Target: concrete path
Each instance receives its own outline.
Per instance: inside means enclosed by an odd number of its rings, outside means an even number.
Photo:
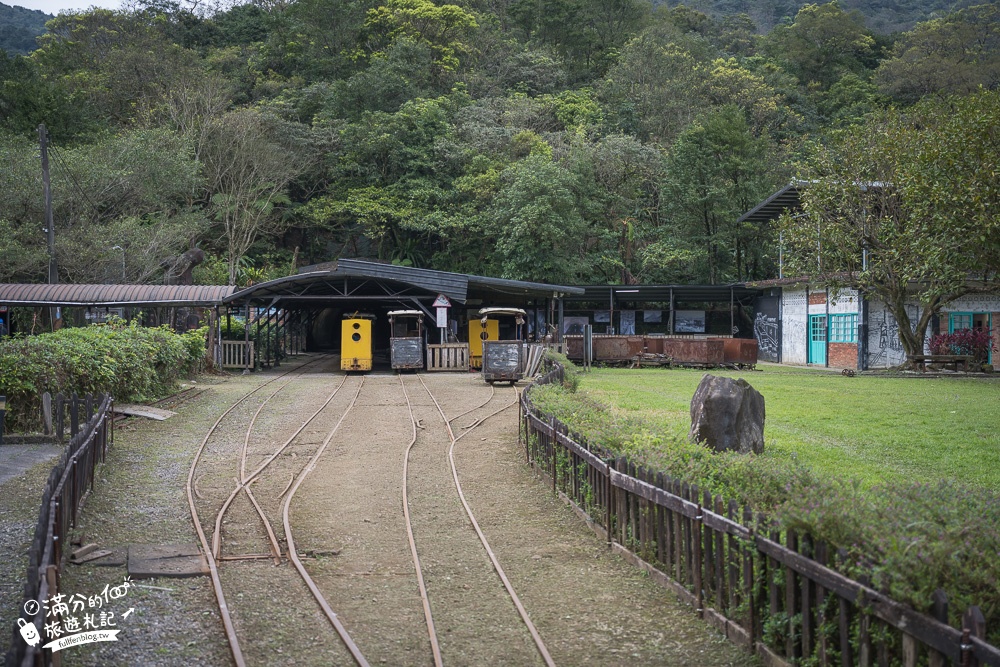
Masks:
[[[56,444],[5,444],[0,446],[0,485],[12,478],[18,476],[39,463],[51,460],[55,464],[55,459],[63,450],[63,446]]]

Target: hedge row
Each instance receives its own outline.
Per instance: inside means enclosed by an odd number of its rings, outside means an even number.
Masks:
[[[979,605],[986,616],[990,642],[1000,644],[1000,497],[992,491],[968,488],[949,480],[934,484],[888,484],[866,489],[852,479],[823,479],[797,462],[774,457],[716,453],[703,446],[662,433],[644,420],[620,413],[566,387],[550,385],[534,388],[531,399],[540,409],[567,424],[577,436],[636,462],[771,515],[786,529],[791,528],[849,552],[849,560],[840,568],[853,579],[864,575],[892,597],[927,613],[935,590],[942,589],[949,595],[953,625],[969,605]]]
[[[205,359],[206,328],[179,335],[167,327],[149,328],[115,322],[104,325],[63,329],[52,333],[8,339],[0,343],[0,394],[7,396],[7,428],[23,430],[36,429],[40,424],[41,395],[45,392],[70,394],[109,393],[118,401],[135,402],[151,400],[171,393],[179,378],[200,369]]]

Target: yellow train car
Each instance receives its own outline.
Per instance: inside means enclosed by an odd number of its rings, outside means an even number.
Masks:
[[[470,318],[469,323],[469,342],[470,364],[472,368],[478,369],[482,368],[483,346],[483,341],[494,341],[499,340],[499,321],[494,318],[484,317],[480,319]]]
[[[345,371],[368,371],[372,370],[374,345],[373,336],[373,326],[375,315],[367,313],[352,313],[343,315],[341,342],[341,369]]]

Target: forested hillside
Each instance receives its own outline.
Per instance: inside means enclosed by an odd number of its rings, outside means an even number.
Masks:
[[[25,54],[36,49],[36,37],[42,34],[45,30],[45,22],[54,17],[38,10],[31,10],[18,6],[10,6],[0,3],[0,50],[4,50],[9,54]]]
[[[944,16],[952,12],[982,3],[976,0],[962,0],[958,2],[951,0],[843,0],[839,5],[846,11],[857,11],[863,15],[867,26],[879,33],[899,32],[912,29],[916,23]],[[766,32],[784,22],[793,20],[797,13],[806,3],[794,0],[691,0],[682,3],[669,0],[665,4],[672,6],[683,4],[716,18],[737,14],[747,14],[762,31]]]
[[[739,216],[798,173],[800,161],[891,105],[904,111],[926,97],[942,99],[1000,85],[1000,11],[995,3],[966,7],[889,37],[872,31],[862,16],[835,3],[805,6],[790,20],[762,33],[758,10],[767,3],[717,2],[701,11],[631,0],[474,0],[458,5],[419,0],[317,0],[243,5],[205,16],[161,0],[126,11],[96,10],[54,18],[36,51],[25,57],[0,57],[0,162],[11,167],[0,190],[0,281],[44,281],[47,263],[37,125],[49,128],[58,266],[63,282],[164,281],[180,272],[184,251],[198,246],[208,258],[194,270],[197,281],[246,283],[291,273],[299,266],[343,256],[364,256],[424,267],[554,282],[728,282],[774,277],[777,265],[777,230],[735,223]]]

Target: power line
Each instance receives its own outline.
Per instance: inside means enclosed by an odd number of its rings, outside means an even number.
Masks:
[[[69,169],[61,153],[54,145],[50,145],[55,162],[60,171],[71,183],[76,191],[87,203],[93,210],[95,219],[98,215],[99,208],[80,185],[73,171]]]

